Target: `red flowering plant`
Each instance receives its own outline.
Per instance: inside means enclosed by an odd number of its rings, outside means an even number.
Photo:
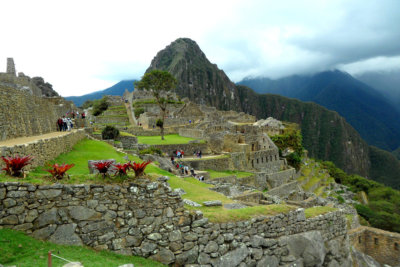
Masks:
[[[139,176],[143,175],[145,169],[147,165],[151,163],[151,162],[149,159],[148,161],[140,163],[134,163],[136,162],[130,163],[131,168],[133,169],[135,173],[135,177],[141,177]]]
[[[19,177],[23,174],[23,168],[28,165],[31,164],[31,160],[34,158],[30,156],[25,156],[21,157],[18,155],[12,156],[14,157],[8,156],[9,157],[2,156],[2,160],[6,163],[6,167],[2,168],[2,170],[6,171],[7,174],[12,176]]]
[[[52,177],[58,180],[59,180],[63,179],[66,172],[70,169],[76,165],[74,164],[64,164],[66,163],[59,165],[58,163],[51,165],[51,169],[45,170],[48,172],[52,175]]]
[[[95,168],[103,177],[104,178],[106,177],[107,173],[113,166],[113,162],[109,160],[104,160],[106,161],[101,161],[93,163],[93,165]]]
[[[127,172],[130,168],[131,167],[131,163],[129,162],[127,163],[122,164],[120,163],[114,164],[115,169],[116,167],[116,171],[115,175],[117,176],[118,175],[119,177],[123,177],[127,176]]]

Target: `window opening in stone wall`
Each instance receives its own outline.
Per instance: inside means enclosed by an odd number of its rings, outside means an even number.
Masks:
[[[257,164],[259,164],[259,159],[257,159]]]
[[[252,160],[252,167],[254,167],[254,160]]]
[[[253,144],[252,144],[252,151],[256,150],[255,149],[255,145]]]
[[[275,155],[275,160],[277,160],[277,155]]]
[[[394,244],[394,248],[397,252],[399,249],[399,243],[395,242]]]
[[[358,236],[358,243],[361,243],[361,236]]]
[[[261,163],[265,162],[264,161],[264,158],[261,158]]]
[[[377,245],[378,245],[378,238],[374,238],[374,244]]]

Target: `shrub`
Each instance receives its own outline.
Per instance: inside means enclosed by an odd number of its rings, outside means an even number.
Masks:
[[[163,153],[160,149],[153,147],[151,147],[146,149],[140,150],[139,154],[141,155],[148,154],[152,154],[152,155],[156,154],[162,156],[163,154]]]
[[[105,127],[102,132],[102,139],[106,140],[111,139],[116,139],[119,135],[119,130],[117,128],[108,125],[108,126]]]
[[[107,174],[108,170],[112,168],[113,166],[113,165],[112,161],[108,160],[104,161],[100,161],[95,163],[93,163],[93,165],[96,169],[103,177],[104,179]]]
[[[123,163],[125,164],[118,163],[113,166],[118,170],[116,170],[116,174],[114,175],[117,175],[121,177],[126,176],[127,176],[127,172],[131,166],[131,165],[130,161],[129,163]]]
[[[19,177],[21,176],[23,172],[23,168],[31,163],[30,161],[34,158],[30,156],[25,156],[21,157],[18,155],[13,156],[15,157],[8,156],[10,157],[6,157],[2,156],[2,158],[6,165],[2,170],[5,170],[7,174],[12,176]]]
[[[135,173],[135,177],[141,177],[139,176],[143,175],[145,169],[147,165],[151,163],[151,162],[149,159],[148,161],[140,163],[136,163],[134,162],[130,164],[131,168],[133,169]]]
[[[65,163],[60,165],[56,163],[57,164],[51,165],[52,169],[45,170],[48,172],[52,175],[52,177],[59,180],[63,179],[66,172],[70,169],[76,165],[74,164],[65,164]]]
[[[294,153],[289,154],[286,158],[288,162],[288,164],[292,166],[298,171],[300,170],[301,164],[301,158],[297,152],[292,152]]]
[[[345,202],[345,201],[343,197],[339,195],[340,196],[336,196],[337,199],[340,204],[346,203]]]
[[[144,109],[145,108],[139,107],[134,109],[134,113],[135,117],[139,117],[140,115],[144,113]]]
[[[164,123],[162,119],[158,119],[156,122],[156,126],[162,128],[163,127],[163,123]]]
[[[92,105],[93,107],[93,111],[92,111],[94,116],[97,116],[101,114],[106,110],[107,110],[109,105],[107,101],[107,97],[103,97],[102,99],[98,100],[94,100]]]

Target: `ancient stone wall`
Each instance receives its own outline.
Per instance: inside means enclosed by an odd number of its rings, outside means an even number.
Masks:
[[[208,158],[198,159],[192,159],[194,160],[188,159],[184,159],[183,164],[187,164],[188,165],[196,170],[203,170],[210,169],[218,171],[232,170],[236,170],[235,169],[232,164],[232,161],[230,157],[219,157],[215,158],[211,158],[207,159]]]
[[[54,104],[54,100],[35,96],[26,91],[0,85],[0,140],[6,140],[19,137],[38,135],[58,130],[57,129],[56,122],[59,117],[72,110],[74,106],[72,102],[67,101],[57,97],[59,104]]]
[[[186,144],[181,144],[161,145],[151,145],[151,146],[159,149],[163,152],[170,156],[171,156],[172,152],[176,150],[183,150],[184,152],[184,157],[191,156],[193,156],[194,151],[199,151],[200,149],[203,155],[204,155],[209,153],[210,151],[207,143],[190,143]]]
[[[249,154],[249,164],[254,168],[258,169],[262,169],[266,167],[268,163],[280,161],[278,149],[268,149],[266,150],[254,151]]]
[[[369,227],[365,227],[363,226],[349,231],[349,235],[351,244],[358,250],[373,257],[377,261],[382,264],[387,264],[393,266],[398,266],[400,263],[400,234],[386,231],[380,229]]]
[[[151,258],[166,264],[174,264],[180,266],[191,263],[208,264],[215,266],[237,266],[241,264],[247,266],[264,266],[268,263],[274,266],[295,263],[307,266],[328,266],[329,262],[335,260],[340,264],[347,256],[349,251],[340,252],[346,243],[346,221],[341,211],[306,219],[303,208],[286,213],[268,217],[264,216],[245,221],[221,223],[211,223],[198,211],[187,211],[178,192],[172,191],[166,182],[166,178],[162,177],[156,182],[138,180],[130,185],[44,185],[40,186],[14,182],[0,183],[0,226],[24,231],[34,237],[58,243],[72,245],[85,245],[100,249],[108,249],[124,254],[132,254]],[[302,248],[295,247],[298,242],[302,242]],[[325,248],[324,242],[328,244]]]
[[[196,129],[180,128],[179,131],[179,135],[184,137],[197,138],[204,138],[204,130]]]
[[[85,129],[79,129],[79,130],[68,133],[65,135],[36,141],[24,144],[12,146],[0,146],[0,156],[21,155],[29,155],[33,156],[32,164],[28,165],[25,169],[29,170],[30,169],[39,166],[43,166],[46,162],[55,158],[62,153],[65,153],[71,150],[74,145],[79,141],[85,138]]]

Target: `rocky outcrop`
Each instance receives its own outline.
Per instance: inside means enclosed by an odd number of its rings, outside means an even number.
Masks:
[[[34,77],[31,79],[34,85],[35,85],[41,90],[42,96],[50,97],[59,96],[57,92],[53,89],[53,87],[50,83],[43,81],[45,80],[41,77]]]
[[[226,74],[215,65],[210,62],[195,41],[187,38],[179,38],[164,49],[157,53],[146,72],[156,69],[167,70],[178,79],[178,85],[175,92],[182,97],[187,97],[197,103],[206,104],[217,107],[224,110],[233,110],[240,111],[240,101],[236,87],[234,83],[230,81]]]

